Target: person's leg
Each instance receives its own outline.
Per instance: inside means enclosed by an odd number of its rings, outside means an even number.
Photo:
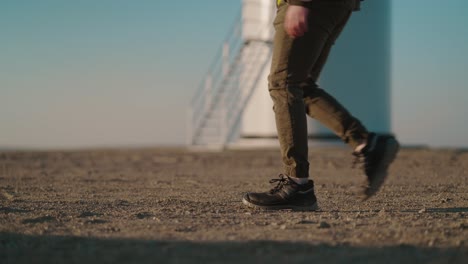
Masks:
[[[309,116],[317,120],[322,124],[326,126],[354,149],[366,141],[368,136],[368,132],[358,119],[351,115],[347,109],[343,106],[332,96],[318,86],[317,83],[318,78],[327,60],[332,47],[344,28],[351,15],[351,9],[347,14],[341,18],[341,20],[333,30],[330,37],[322,50],[318,59],[311,69],[309,73],[307,86],[304,89],[304,102],[306,111]]]
[[[331,34],[314,66],[311,68],[307,85],[304,89],[304,104],[308,114],[329,128],[340,137],[345,142],[353,148],[353,154],[358,158],[354,161],[359,161],[363,163],[364,172],[367,177],[367,182],[364,188],[364,198],[366,199],[373,195],[379,190],[387,176],[387,171],[389,166],[394,160],[399,149],[399,143],[393,136],[383,135],[368,132],[358,119],[354,117],[334,98],[321,88],[316,83],[330,52],[332,47],[344,28],[351,14],[346,15]],[[353,1],[349,1],[351,11],[357,5]]]
[[[308,159],[306,111],[304,100],[304,89],[307,85],[308,76],[311,69],[319,57],[339,18],[346,14],[345,10],[337,4],[332,9],[329,5],[318,6],[309,9],[309,31],[301,38],[290,38],[283,27],[287,4],[282,4],[279,8],[275,22],[275,32],[272,63],[269,79],[269,91],[274,104],[274,110],[285,175],[280,175],[280,179],[276,179],[271,182],[279,182],[276,187],[267,192],[244,194],[243,203],[252,207],[271,209],[281,209],[285,208],[307,210],[316,210],[317,206],[313,182],[307,179],[309,175],[309,166]],[[305,184],[298,184],[297,180],[290,177],[305,179]]]
[[[292,177],[307,178],[309,174],[309,165],[308,160],[306,107],[304,103],[304,89],[307,85],[310,71],[320,57],[324,48],[341,17],[346,15],[345,8],[335,5],[331,6],[319,5],[309,10],[309,31],[301,38],[291,38],[285,31],[283,25],[287,4],[280,6],[275,22],[275,31],[273,57],[269,78],[269,92],[274,104],[274,111],[278,135],[285,174]]]

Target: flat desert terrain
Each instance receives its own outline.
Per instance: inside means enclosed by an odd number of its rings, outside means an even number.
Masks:
[[[337,147],[322,147],[310,149],[310,173],[315,183],[320,210],[316,212],[270,211],[251,210],[241,203],[242,194],[249,191],[264,191],[272,187],[267,181],[278,176],[281,167],[279,151],[274,149],[208,152],[171,148],[94,150],[37,152],[13,151],[0,152],[0,263],[276,263],[468,263],[468,151],[452,149],[402,149],[390,170],[390,175],[382,190],[370,200],[361,203],[359,196],[360,186],[365,179],[360,169],[351,169],[352,159],[349,149]]]

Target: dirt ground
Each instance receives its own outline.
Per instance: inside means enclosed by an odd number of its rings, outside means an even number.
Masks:
[[[310,149],[311,174],[315,182],[320,212],[265,211],[253,210],[241,204],[242,194],[248,191],[262,191],[270,188],[269,179],[277,177],[281,165],[278,150],[252,150],[213,152],[197,152],[173,148],[46,152],[0,152],[0,263],[280,263],[397,263],[468,263],[468,151],[449,149],[402,149],[390,171],[390,176],[381,192],[369,201],[362,202],[358,199],[359,187],[364,179],[359,169],[351,169],[352,159],[349,149],[337,147],[329,148]]]

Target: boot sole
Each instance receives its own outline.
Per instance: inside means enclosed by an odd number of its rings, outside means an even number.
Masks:
[[[292,205],[288,204],[278,205],[261,205],[255,204],[249,201],[243,197],[242,202],[249,207],[254,208],[265,210],[283,210],[304,211],[315,211],[319,210],[317,202],[311,205],[305,206]]]
[[[385,153],[380,166],[373,181],[365,188],[364,193],[363,201],[367,200],[378,192],[385,181],[388,175],[388,168],[395,159],[400,147],[398,142],[393,138],[387,140],[386,145]]]

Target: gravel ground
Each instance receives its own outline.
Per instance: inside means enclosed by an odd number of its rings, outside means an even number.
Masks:
[[[278,150],[252,150],[213,152],[195,152],[176,148],[106,150],[54,152],[0,152],[0,263],[240,263],[304,263],[314,261],[321,263],[360,263],[364,262],[397,263],[468,263],[468,151],[451,149],[402,149],[390,171],[390,176],[380,193],[366,202],[361,202],[358,196],[364,177],[359,169],[351,169],[352,157],[348,149],[338,147],[330,148],[323,147],[310,150],[311,175],[315,183],[320,208],[319,212],[264,211],[249,209],[241,203],[242,194],[248,191],[262,191],[271,188],[267,180],[277,177],[281,164]]]

